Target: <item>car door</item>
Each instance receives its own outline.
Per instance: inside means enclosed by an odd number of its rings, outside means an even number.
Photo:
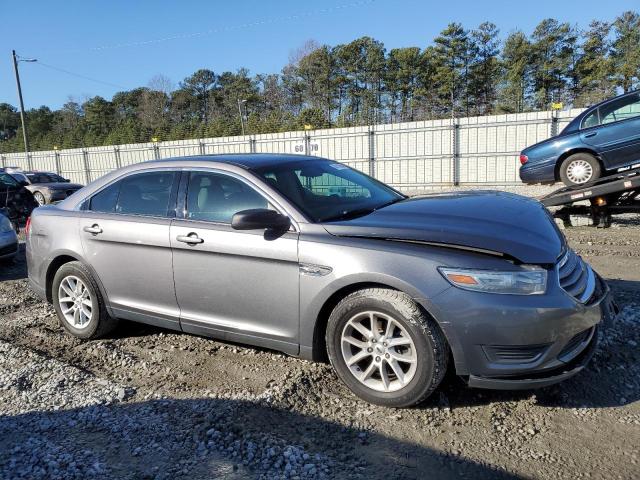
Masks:
[[[179,328],[179,311],[174,291],[171,246],[169,240],[170,224],[175,212],[175,205],[179,174],[176,170],[156,170],[133,173],[107,186],[91,197],[85,205],[80,224],[80,232],[85,258],[95,271],[106,292],[110,306],[117,317],[173,328]]]
[[[247,180],[228,172],[206,170],[198,171],[183,172],[183,185],[179,194],[184,203],[184,209],[172,223],[170,237],[173,250],[173,269],[176,294],[181,313],[181,327],[186,332],[208,335],[219,338],[273,348],[294,354],[298,352],[299,310],[299,271],[297,245],[298,233],[292,228],[289,232],[273,236],[264,230],[236,231],[230,226],[233,213],[250,208],[275,208],[264,191],[260,191]]]
[[[624,167],[640,161],[640,92],[621,97],[603,105],[596,112],[584,118],[581,136],[582,142],[594,146],[604,161],[605,167],[609,169]]]

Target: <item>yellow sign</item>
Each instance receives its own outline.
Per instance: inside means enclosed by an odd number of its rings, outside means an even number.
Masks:
[[[157,137],[152,137],[151,140],[152,142],[157,143],[159,140],[159,138]]]
[[[552,111],[553,110],[561,110],[563,107],[563,103],[561,102],[555,102],[551,104]]]
[[[305,130],[309,130],[313,129],[313,126],[309,124],[305,124],[304,127]]]

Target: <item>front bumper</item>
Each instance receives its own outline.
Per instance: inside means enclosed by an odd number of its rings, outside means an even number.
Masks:
[[[440,311],[437,317],[452,348],[456,371],[472,387],[499,389],[526,389],[546,386],[560,382],[578,373],[586,366],[597,346],[598,330],[612,320],[618,311],[607,284],[597,275],[597,287],[587,304],[579,303],[557,285],[549,285],[546,295],[528,297],[472,293],[473,298],[466,296],[471,292],[464,292],[464,297],[459,289],[452,288],[442,293],[436,302]]]
[[[64,200],[69,196],[77,191],[77,189],[73,190],[72,188],[67,190],[51,190],[45,195],[47,199],[47,203]]]

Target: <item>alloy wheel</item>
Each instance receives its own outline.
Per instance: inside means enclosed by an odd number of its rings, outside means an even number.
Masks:
[[[85,329],[89,324],[93,315],[93,309],[91,296],[90,292],[82,280],[75,276],[70,275],[63,278],[60,284],[58,292],[58,300],[59,306],[65,321],[71,326],[76,329]]]
[[[399,321],[384,313],[376,311],[366,311],[357,314],[350,318],[343,329],[341,337],[341,349],[344,361],[352,375],[360,382],[371,389],[382,392],[392,392],[397,391],[408,385],[415,376],[417,365],[417,351],[415,345],[408,332]]]

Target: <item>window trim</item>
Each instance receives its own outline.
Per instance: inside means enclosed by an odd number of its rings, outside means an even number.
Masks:
[[[116,215],[122,217],[134,217],[145,218],[172,219],[177,217],[177,201],[178,190],[183,173],[181,168],[163,167],[165,168],[153,168],[140,170],[136,170],[120,176],[107,183],[83,200],[79,207],[81,211],[102,215]],[[115,211],[109,212],[100,212],[91,210],[90,207],[91,202],[94,197],[115,184],[137,175],[153,173],[160,173],[163,172],[169,172],[175,175],[171,190],[166,215],[154,215],[130,213],[120,213]],[[118,199],[121,192],[118,189]]]
[[[180,189],[178,192],[178,198],[175,218],[183,221],[204,224],[214,226],[219,226],[230,227],[232,222],[217,222],[209,220],[195,219],[186,218],[187,210],[187,203],[188,189],[190,177],[193,172],[203,172],[228,176],[237,180],[243,183],[261,196],[281,214],[287,216],[290,220],[294,232],[300,232],[297,222],[290,213],[261,186],[248,178],[234,172],[212,167],[183,167]]]

